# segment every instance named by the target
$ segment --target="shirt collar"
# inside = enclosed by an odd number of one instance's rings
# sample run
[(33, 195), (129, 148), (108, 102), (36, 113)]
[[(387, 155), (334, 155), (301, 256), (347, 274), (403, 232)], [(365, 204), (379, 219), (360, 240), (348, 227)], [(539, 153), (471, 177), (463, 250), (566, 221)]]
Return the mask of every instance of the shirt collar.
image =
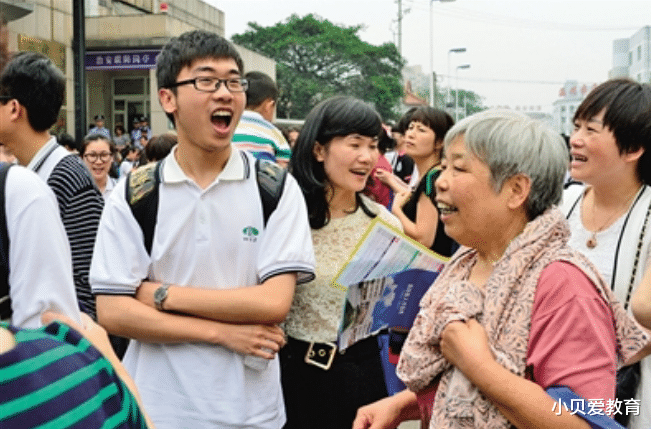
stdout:
[(55, 136), (52, 136), (39, 150), (31, 159), (27, 166), (28, 169), (35, 171), (41, 166), (47, 157), (59, 146)]
[[(228, 160), (222, 171), (214, 181), (225, 180), (234, 181), (247, 179), (249, 172), (249, 161), (236, 147), (231, 147), (231, 152)], [(175, 146), (163, 162), (162, 171), (162, 180), (167, 183), (177, 183), (185, 181), (193, 181), (182, 170), (175, 157), (177, 146)]]

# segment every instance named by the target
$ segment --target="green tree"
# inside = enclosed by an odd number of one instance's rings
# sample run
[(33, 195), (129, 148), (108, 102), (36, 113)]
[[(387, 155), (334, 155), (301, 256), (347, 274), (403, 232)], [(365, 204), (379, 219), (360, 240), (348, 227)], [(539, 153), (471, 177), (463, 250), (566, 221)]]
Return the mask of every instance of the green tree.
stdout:
[(264, 27), (252, 22), (248, 23), (248, 30), (231, 38), (235, 43), (274, 59), (277, 64), (277, 81), (280, 91), (277, 113), (279, 117), (304, 118), (312, 107), (321, 100), (336, 94), (351, 95), (372, 103), (384, 119), (394, 119), (397, 114), (395, 110), (402, 96), (401, 71), (404, 61), (392, 42), (377, 46), (362, 41), (358, 35), (362, 25), (348, 27), (336, 25), (316, 15), (310, 14), (304, 17), (291, 16), (283, 23), (278, 23), (270, 27)]
[[(474, 92), (469, 90), (460, 89), (458, 91), (459, 115), (459, 119), (460, 119), (478, 112), (485, 110), (486, 108), (483, 104), (483, 100), (481, 96)], [(456, 100), (456, 90), (452, 89), (450, 94), (451, 100), (450, 104), (448, 104), (448, 111), (454, 113), (454, 104)]]

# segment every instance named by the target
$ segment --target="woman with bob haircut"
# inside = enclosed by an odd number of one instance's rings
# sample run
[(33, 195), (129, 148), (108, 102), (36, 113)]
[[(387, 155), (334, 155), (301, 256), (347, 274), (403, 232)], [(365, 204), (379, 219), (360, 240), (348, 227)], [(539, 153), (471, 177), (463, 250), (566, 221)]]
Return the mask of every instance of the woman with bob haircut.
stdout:
[(335, 344), (341, 321), (346, 292), (331, 286), (332, 281), (349, 256), (368, 225), (377, 216), (400, 229), (400, 223), (383, 207), (362, 194), (369, 176), (379, 156), (378, 139), (382, 126), (379, 114), (365, 102), (351, 97), (337, 96), (321, 101), (306, 117), (289, 162), (289, 169), (302, 189), (306, 201), (316, 260), (316, 277), (313, 281), (296, 287), (293, 303), (283, 326), (287, 337), (287, 345), (280, 350), (282, 384), (286, 408), (287, 420), (285, 428), (350, 428), (358, 408), (388, 395), (381, 364), (377, 335), (360, 341), (340, 353)]
[[(651, 226), (648, 219), (651, 212), (651, 146), (651, 86), (626, 79), (613, 79), (600, 84), (591, 91), (576, 110), (574, 117), (574, 130), (570, 138), (570, 174), (574, 180), (582, 183), (569, 186), (564, 192), (562, 209), (568, 220), (571, 232), (570, 245), (584, 254), (595, 264), (615, 295), (625, 308), (629, 308), (632, 294), (639, 285), (651, 255)], [(644, 359), (633, 367), (624, 369), (623, 374), (641, 374), (641, 384), (639, 388), (633, 383), (618, 382), (617, 398), (622, 401), (634, 398), (647, 405), (651, 399), (651, 359)], [(644, 405), (638, 415), (624, 414), (615, 416), (617, 420), (624, 425), (635, 429), (648, 429), (651, 425), (651, 409)]]
[(392, 213), (400, 220), (407, 235), (439, 254), (447, 257), (451, 256), (457, 246), (443, 231), (435, 204), (436, 193), (434, 183), (441, 171), (440, 164), (442, 157), (444, 136), (454, 123), (452, 117), (442, 110), (432, 108), (428, 106), (422, 106), (415, 109), (411, 114), (409, 124), (404, 136), (405, 153), (413, 159), (421, 176), (414, 190), (406, 189), (397, 182), (392, 174), (381, 171), (376, 172), (377, 177), (393, 189), (395, 194), (392, 206)]
[(436, 182), (437, 204), (446, 233), (461, 245), (422, 300), (421, 307), (401, 354), (397, 373), (409, 389), (359, 410), (353, 429), (394, 428), (400, 421), (420, 418), (427, 428), (590, 428), (589, 424), (576, 413), (564, 412), (546, 391), (550, 386), (564, 385), (585, 399), (601, 398), (604, 404), (613, 399), (616, 366), (640, 357), (649, 337), (617, 301), (595, 267), (580, 253), (568, 246), (569, 230), (563, 214), (555, 205), (560, 202), (568, 157), (566, 145), (561, 137), (538, 122), (516, 112), (489, 110), (464, 119), (446, 134), (442, 172)]

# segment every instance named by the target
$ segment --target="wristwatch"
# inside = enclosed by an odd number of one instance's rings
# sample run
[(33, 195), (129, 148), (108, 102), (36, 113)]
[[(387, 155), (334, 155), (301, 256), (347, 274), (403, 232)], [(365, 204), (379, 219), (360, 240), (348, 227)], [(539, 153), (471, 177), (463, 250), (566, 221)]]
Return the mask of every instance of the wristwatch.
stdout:
[(163, 283), (154, 293), (154, 301), (156, 308), (160, 311), (164, 311), (163, 307), (163, 303), (167, 297), (168, 295), (168, 290), (171, 285), (167, 283)]

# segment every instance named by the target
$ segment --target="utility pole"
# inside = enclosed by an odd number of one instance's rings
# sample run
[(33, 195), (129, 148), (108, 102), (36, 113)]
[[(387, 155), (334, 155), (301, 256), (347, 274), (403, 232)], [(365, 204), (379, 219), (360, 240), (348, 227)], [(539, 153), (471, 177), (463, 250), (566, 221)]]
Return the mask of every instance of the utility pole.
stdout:
[(84, 0), (73, 0), (73, 44), (74, 84), (75, 114), (75, 139), (79, 147), (86, 133), (86, 90), (85, 67), (85, 13)]
[(403, 11), (402, 4), (402, 0), (396, 0), (398, 7), (398, 18), (397, 16), (398, 27), (397, 36), (398, 40), (397, 45), (400, 56), (402, 57), (402, 21), (404, 17), (410, 10), (409, 8)]
[(402, 0), (397, 0), (398, 6), (398, 48), (400, 56), (402, 57), (402, 21), (403, 17), (402, 8)]

